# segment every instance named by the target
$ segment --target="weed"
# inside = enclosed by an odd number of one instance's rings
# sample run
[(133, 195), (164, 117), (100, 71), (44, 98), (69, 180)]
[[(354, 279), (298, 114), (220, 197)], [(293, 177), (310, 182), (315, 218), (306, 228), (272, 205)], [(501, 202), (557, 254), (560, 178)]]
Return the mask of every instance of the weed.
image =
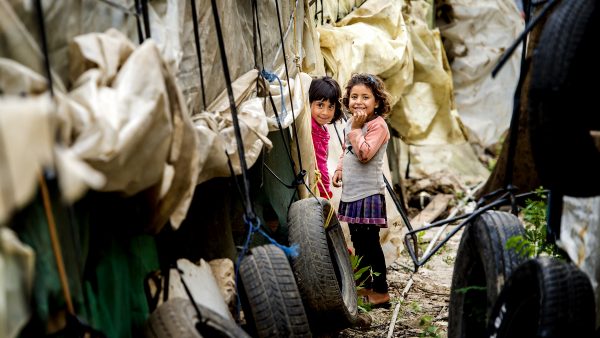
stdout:
[(441, 329), (435, 325), (434, 325), (433, 321), (433, 317), (429, 315), (425, 315), (420, 318), (419, 322), (419, 326), (423, 328), (423, 332), (418, 336), (421, 337), (433, 337), (438, 338), (442, 337), (438, 334), (441, 332)]
[(454, 291), (458, 293), (462, 293), (466, 294), (469, 291), (485, 291), (487, 290), (485, 286), (468, 286), (466, 287), (457, 289)]
[(410, 310), (413, 313), (418, 313), (422, 312), (422, 308), (420, 304), (414, 301), (409, 304)]
[[(354, 255), (350, 255), (350, 259), (351, 263), (354, 273), (354, 279), (357, 291), (363, 289), (365, 280), (373, 278), (374, 276), (378, 276), (380, 273), (373, 271), (371, 266), (365, 266), (359, 269), (360, 263), (363, 257)], [(358, 297), (357, 305), (359, 310), (364, 312), (368, 312), (372, 310), (372, 307), (370, 303), (365, 303), (362, 297)], [(363, 278), (363, 274), (367, 273), (368, 271), (368, 276), (365, 278)]]
[(442, 261), (448, 265), (453, 266), (455, 261), (455, 257), (451, 255), (447, 255), (442, 258)]
[(564, 258), (555, 243), (548, 242), (547, 237), (547, 220), (546, 209), (547, 211), (546, 195), (543, 188), (541, 187), (535, 191), (538, 199), (527, 199), (525, 202), (526, 206), (521, 211), (523, 217), (525, 230), (525, 235), (513, 236), (507, 240), (506, 249), (512, 249), (520, 255), (524, 257), (532, 258), (543, 254), (559, 258)]

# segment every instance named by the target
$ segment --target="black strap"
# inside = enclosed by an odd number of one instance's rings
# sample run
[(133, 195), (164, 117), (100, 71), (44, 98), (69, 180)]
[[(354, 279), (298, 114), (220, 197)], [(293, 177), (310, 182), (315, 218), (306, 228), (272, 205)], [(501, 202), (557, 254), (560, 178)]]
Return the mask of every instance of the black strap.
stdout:
[(48, 86), (51, 97), (54, 97), (53, 84), (52, 76), (51, 72), (50, 61), (47, 44), (47, 38), (44, 19), (43, 8), (41, 4), (41, 0), (36, 0), (35, 3), (37, 18), (39, 23), (41, 42), (44, 59), (44, 66), (48, 82)]
[[(280, 34), (280, 40), (282, 48), (283, 60), (287, 80), (288, 84), (288, 91), (290, 99), (290, 104), (292, 112), (292, 123), (294, 136), (296, 140), (299, 140), (295, 120), (295, 116), (291, 91), (290, 80), (287, 63), (287, 59), (285, 49), (284, 35), (283, 34), (282, 27), (281, 16), (279, 8), (278, 1), (275, 1), (278, 22), (278, 26)], [(298, 141), (296, 141), (297, 149), (297, 154), (299, 163), (300, 171), (303, 171), (302, 158), (301, 160), (300, 146)], [(283, 95), (283, 93), (280, 94)]]
[(225, 49), (223, 37), (217, 5), (215, 0), (211, 0), (212, 9), (214, 18), (221, 59), (226, 86), (230, 105), (230, 109), (233, 122), (236, 141), (243, 178), (245, 209), (246, 217), (250, 219), (255, 219), (256, 217), (252, 205), (250, 197), (250, 184), (248, 176), (248, 171), (243, 144), (236, 106), (231, 81)]
[(145, 38), (146, 39), (151, 38), (151, 34), (149, 17), (148, 6), (148, 0), (141, 0), (142, 13), (143, 17), (144, 24)]
[(142, 25), (140, 19), (142, 15), (142, 9), (141, 5), (140, 0), (135, 0), (134, 5), (135, 5), (136, 19), (136, 23), (138, 38), (139, 44), (142, 44), (145, 39), (144, 34), (142, 30)]
[(192, 16), (194, 33), (195, 41), (196, 52), (198, 60), (198, 64), (200, 76), (200, 80), (202, 96), (203, 109), (206, 110), (206, 102), (204, 81), (202, 65), (202, 61), (201, 44), (199, 35), (199, 31), (197, 13), (196, 4), (196, 0), (190, 0), (191, 2)]

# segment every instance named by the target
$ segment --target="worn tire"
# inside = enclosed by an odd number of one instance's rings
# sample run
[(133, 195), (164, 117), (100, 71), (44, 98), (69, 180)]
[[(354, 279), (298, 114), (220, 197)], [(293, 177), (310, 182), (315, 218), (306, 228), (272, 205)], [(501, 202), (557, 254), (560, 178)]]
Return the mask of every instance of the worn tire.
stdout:
[[(448, 328), (448, 338), (471, 338), (482, 337), (485, 332), (488, 318), (494, 303), (504, 283), (516, 267), (526, 259), (512, 250), (506, 250), (506, 241), (514, 236), (525, 234), (524, 229), (517, 217), (507, 212), (487, 211), (479, 216), (471, 223), (466, 225), (458, 248), (453, 272), (450, 298)], [(484, 287), (484, 290), (473, 288), (474, 287)]]
[(323, 225), (331, 208), (330, 202), (322, 198), (307, 198), (293, 203), (288, 213), (289, 239), (290, 244), (299, 244), (299, 255), (292, 259), (292, 265), (295, 275), (311, 325), (317, 329), (340, 330), (350, 326), (355, 322), (358, 315), (357, 296), (353, 272), (343, 232), (335, 214), (335, 212), (326, 230)]
[(600, 195), (600, 181), (597, 176), (600, 171), (600, 152), (595, 146), (590, 130), (600, 130), (600, 114), (597, 108), (597, 96), (600, 89), (596, 81), (600, 76), (600, 69), (595, 50), (600, 29), (599, 2), (594, 0), (562, 1), (547, 20), (533, 54), (531, 82), (528, 97), (528, 119), (533, 158), (542, 183), (545, 187), (570, 196), (585, 197)]
[[(198, 304), (199, 309), (202, 316), (202, 322), (198, 318), (197, 313), (189, 299), (179, 298), (173, 298), (162, 304), (152, 313), (147, 322), (145, 328), (145, 337), (152, 338), (179, 338), (186, 337), (190, 338), (213, 337), (233, 338), (240, 337), (249, 337), (247, 333), (238, 326), (235, 322), (220, 315), (202, 305)], [(195, 326), (200, 326), (200, 333)]]
[(248, 256), (244, 257), (240, 265), (239, 274), (243, 290), (243, 309), (252, 335), (259, 338), (274, 337), (312, 337), (301, 297), (296, 284), (292, 270), (285, 254), (281, 249), (271, 244), (253, 248)]
[(517, 268), (505, 285), (493, 309), (488, 330), (488, 336), (498, 338), (534, 338), (593, 337), (595, 330), (595, 309), (594, 294), (588, 277), (580, 270), (571, 263), (567, 263), (548, 257), (540, 257), (526, 262)]

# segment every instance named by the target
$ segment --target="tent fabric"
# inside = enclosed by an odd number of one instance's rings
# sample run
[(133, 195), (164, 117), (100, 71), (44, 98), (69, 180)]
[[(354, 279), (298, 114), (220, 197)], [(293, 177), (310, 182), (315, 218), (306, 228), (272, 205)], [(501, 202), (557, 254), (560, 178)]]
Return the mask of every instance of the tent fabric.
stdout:
[(0, 336), (8, 338), (15, 338), (31, 316), (31, 292), (34, 276), (35, 254), (33, 249), (20, 241), (15, 233), (10, 229), (3, 227), (0, 230)]
[[(600, 244), (600, 196), (596, 196), (583, 198), (564, 196), (560, 224), (561, 224), (559, 238), (556, 245), (566, 252), (572, 262), (588, 276), (594, 291), (596, 304), (600, 304), (600, 261), (598, 258), (597, 251)], [(600, 314), (596, 313), (596, 323), (600, 318)]]
[[(55, 146), (56, 165), (62, 177), (63, 192), (67, 200), (76, 200), (89, 188), (105, 191), (118, 191), (129, 196), (149, 188), (162, 199), (172, 186), (180, 186), (167, 197), (183, 199), (161, 204), (168, 207), (161, 214), (173, 214), (171, 221), (174, 228), (181, 222), (195, 185), (211, 178), (229, 175), (225, 150), (236, 163), (235, 141), (229, 118), (222, 118), (214, 130), (196, 126), (195, 133), (189, 133), (190, 125), (184, 115), (187, 110), (209, 119), (220, 119), (214, 115), (228, 109), (221, 63), (210, 2), (201, 0), (198, 5), (203, 71), (207, 82), (205, 86), (208, 107), (201, 111), (199, 101), (199, 75), (189, 3), (170, 0), (149, 4), (151, 40), (137, 48), (132, 41), (137, 41), (134, 18), (105, 4), (92, 3), (83, 11), (81, 5), (73, 6), (67, 1), (43, 2), (49, 41), (49, 54), (52, 68), (58, 75), (54, 82), (58, 89), (60, 131), (62, 144)], [(225, 42), (232, 79), (244, 82), (244, 73), (256, 77), (252, 70), (255, 58), (265, 61), (265, 69), (276, 72), (283, 78), (285, 71), (279, 30), (271, 29), (278, 23), (275, 3), (260, 4), (259, 20), (263, 55), (254, 55), (251, 2), (225, 2), (218, 2)], [(2, 0), (0, 9), (10, 20), (3, 28), (0, 39), (8, 41), (14, 49), (0, 50), (40, 74), (44, 73), (41, 63), (42, 56), (37, 43), (36, 25), (34, 11), (24, 2)], [(301, 43), (304, 32), (304, 2), (282, 3), (280, 9), (289, 74), (293, 77), (298, 71), (293, 62), (301, 59)], [(264, 115), (257, 99), (238, 108), (244, 130), (249, 125), (250, 142), (246, 145), (249, 165), (253, 164), (263, 145), (269, 146)], [(198, 149), (188, 160), (183, 185), (171, 180), (183, 179), (181, 173), (174, 173), (173, 162), (180, 152), (182, 134), (187, 138), (187, 148)], [(206, 157), (204, 150), (192, 137), (204, 140), (224, 140), (210, 156), (217, 156), (216, 168), (212, 169), (213, 162), (204, 160), (209, 166), (195, 165)], [(171, 101), (161, 98), (160, 88), (170, 87), (158, 81), (137, 79), (140, 75), (150, 78), (170, 77), (173, 73), (180, 89), (164, 93)], [(132, 10), (134, 1), (122, 0), (115, 3)], [(81, 34), (88, 30), (104, 30), (111, 26), (116, 28), (102, 33)], [(143, 143), (148, 152), (127, 152)], [(183, 115), (168, 116), (168, 109), (178, 109)], [(151, 101), (128, 100), (127, 96), (151, 98)], [(125, 84), (131, 81), (138, 83), (138, 87), (128, 88)], [(315, 56), (311, 68), (320, 68)], [(163, 222), (164, 215), (158, 217), (154, 223)], [(168, 155), (169, 162), (160, 161)], [(60, 20), (67, 15), (71, 20)], [(17, 44), (26, 40), (24, 47)], [(65, 84), (69, 85), (69, 91), (64, 90)], [(184, 105), (177, 101), (183, 97)]]
[(521, 47), (518, 47), (497, 75), (492, 77), (491, 72), (503, 54), (524, 28), (524, 22), (514, 0), (449, 0), (439, 11), (449, 11), (452, 15), (448, 23), (438, 19), (438, 26), (441, 33), (452, 69), (456, 106), (461, 119), (470, 132), (471, 141), (479, 143), (484, 147), (497, 143), (504, 132), (508, 129), (513, 108), (513, 100), (520, 70)]
[[(176, 228), (185, 216), (199, 173), (199, 153), (184, 150), (198, 148), (198, 140), (181, 93), (174, 78), (153, 41), (149, 40), (138, 48), (119, 32), (111, 29), (105, 33), (93, 33), (76, 37), (71, 46), (72, 65), (69, 76), (74, 89), (67, 93), (57, 92), (54, 103), (47, 99), (42, 108), (52, 112), (52, 122), (48, 118), (24, 119), (40, 109), (31, 109), (23, 113), (24, 105), (2, 105), (3, 109), (14, 109), (14, 114), (3, 114), (6, 118), (15, 117), (3, 125), (12, 156), (7, 164), (13, 167), (8, 171), (17, 177), (10, 181), (19, 183), (19, 205), (23, 205), (37, 185), (35, 176), (41, 169), (42, 164), (48, 166), (55, 164), (59, 176), (64, 199), (72, 202), (77, 199), (89, 188), (101, 191), (114, 191), (129, 197), (151, 188), (149, 196), (155, 213), (148, 228), (156, 233), (169, 219)], [(11, 61), (1, 61), (0, 66), (1, 72), (11, 76), (3, 77), (1, 86), (10, 88), (12, 93), (39, 94), (45, 87), (43, 79), (23, 66)], [(36, 152), (24, 157), (22, 147), (33, 146), (35, 141), (45, 148), (45, 161), (36, 165), (29, 165), (36, 161)], [(2, 215), (6, 215), (15, 204), (8, 201), (1, 204)], [(28, 138), (26, 142), (13, 143), (24, 137)], [(58, 143), (52, 138), (57, 133), (60, 137)], [(33, 135), (23, 132), (26, 126)]]
[[(45, 166), (54, 167), (60, 193), (54, 196), (57, 206), (61, 198), (70, 203), (79, 200), (81, 251), (66, 247), (70, 280), (84, 282), (73, 286), (78, 313), (109, 336), (129, 337), (142, 325), (149, 312), (138, 281), (158, 264), (153, 239), (138, 232), (157, 233), (168, 222), (175, 230), (186, 217), (195, 187), (217, 177), (229, 176), (229, 159), (235, 174), (242, 173), (210, 1), (197, 1), (206, 105), (201, 98), (200, 69), (197, 58), (190, 2), (163, 0), (149, 2), (151, 40), (138, 41), (133, 0), (113, 0), (130, 11), (125, 12), (100, 2), (43, 1), (55, 95), (54, 101), (48, 99), (35, 12), (26, 0), (0, 0), (0, 56), (19, 62), (0, 60), (0, 89), (10, 88), (9, 97), (0, 97), (0, 121), (17, 116), (3, 113), (9, 109), (28, 117), (20, 109), (31, 107), (30, 130), (41, 130), (35, 152), (13, 146), (12, 140), (27, 134), (8, 137), (8, 129), (21, 130), (16, 121), (2, 126), (0, 139), (22, 157), (0, 165), (0, 185), (5, 186), (7, 167), (18, 176), (20, 199), (0, 199), (0, 223), (18, 209), (25, 207), (11, 223), (22, 240), (36, 251), (36, 279), (32, 294), (36, 302), (35, 316), (42, 321), (62, 307), (58, 280), (52, 264), (42, 211), (36, 195), (36, 174)], [(257, 22), (261, 39), (256, 34), (251, 1), (217, 1), (236, 106), (239, 117), (247, 164), (252, 167), (262, 155), (273, 156), (271, 137), (279, 127), (267, 91), (272, 94), (284, 133), (290, 136), (295, 175), (304, 168), (307, 186), (315, 179), (307, 92), (312, 77), (331, 73), (343, 87), (353, 72), (371, 72), (382, 77), (392, 95), (393, 113), (389, 122), (415, 150), (447, 147), (453, 152), (437, 161), (450, 167), (460, 166), (455, 159), (475, 158), (467, 146), (465, 132), (459, 116), (460, 108), (454, 101), (451, 71), (437, 29), (430, 29), (425, 18), (431, 9), (426, 1), (400, 1), (368, 0), (354, 8), (351, 0), (340, 1), (333, 20), (335, 1), (327, 0), (324, 16), (332, 19), (325, 26), (314, 25), (314, 9), (306, 1), (258, 2)], [(132, 197), (137, 203), (120, 205), (126, 218), (116, 220), (98, 213), (93, 220), (84, 204), (89, 202), (89, 188), (121, 202)], [(394, 225), (381, 233), (388, 264), (400, 256), (402, 229)], [(58, 224), (69, 224), (69, 216), (55, 206)], [(282, 83), (262, 79), (259, 69), (277, 75)], [(273, 206), (281, 220), (288, 199)], [(280, 186), (274, 196), (287, 196), (291, 192)], [(94, 206), (98, 210), (107, 211), (104, 199)], [(398, 217), (394, 208), (388, 208), (390, 221)], [(75, 269), (86, 261), (86, 276)], [(300, 199), (311, 195), (300, 185)], [(328, 160), (337, 162), (334, 149)], [(476, 173), (480, 168), (459, 168)], [(137, 215), (139, 209), (153, 212)], [(88, 231), (95, 231), (92, 243)], [(333, 136), (330, 147), (337, 144)]]
[[(49, 96), (41, 96), (32, 98), (26, 98), (14, 97), (0, 100), (0, 225), (6, 224), (16, 209), (22, 208), (31, 201), (37, 189), (38, 178), (44, 167), (53, 164), (53, 135), (51, 125), (52, 118), (49, 108)], [(2, 66), (0, 61), (0, 75), (2, 75)]]
[(184, 150), (197, 148), (197, 139), (182, 96), (175, 80), (153, 41), (149, 39), (137, 49), (121, 32), (112, 29), (104, 33), (92, 33), (76, 37), (71, 47), (74, 66), (71, 70), (73, 89), (68, 94), (72, 108), (69, 117), (76, 122), (70, 124), (81, 127), (72, 129), (72, 139), (62, 140), (72, 152), (106, 177), (108, 182), (99, 191), (117, 191), (127, 196), (131, 196), (151, 187), (160, 186), (155, 196), (159, 217), (148, 227), (159, 230), (174, 212), (179, 216), (171, 218), (172, 224), (177, 227), (183, 219), (198, 176), (198, 153)]
[[(158, 269), (158, 257), (154, 238), (141, 233), (144, 218), (133, 210), (140, 210), (139, 205), (143, 202), (142, 198), (123, 200), (109, 194), (90, 193), (71, 206), (65, 206), (61, 202), (58, 190), (54, 180), (49, 180), (50, 201), (60, 244), (69, 287), (75, 311), (80, 320), (101, 331), (108, 337), (138, 337), (149, 314), (148, 306), (142, 281), (149, 272)], [(38, 337), (46, 335), (48, 326), (58, 328), (62, 327), (56, 315), (65, 309), (66, 304), (64, 300), (48, 229), (48, 225), (41, 197), (38, 193), (32, 203), (17, 213), (10, 225), (21, 241), (35, 250), (35, 270), (32, 286), (28, 289), (31, 294), (31, 318), (20, 337)]]
[[(330, 26), (319, 26), (320, 38), (324, 58), (329, 69), (343, 87), (354, 72), (366, 72), (378, 75), (383, 79), (392, 97), (392, 112), (390, 120), (391, 126), (399, 132), (406, 143), (420, 145), (454, 143), (464, 142), (466, 138), (457, 114), (453, 108), (452, 89), (452, 81), (449, 70), (446, 65), (439, 32), (429, 29), (425, 20), (416, 16), (405, 17), (403, 9), (406, 5), (401, 2), (392, 2), (380, 0), (370, 0), (338, 22)], [(421, 7), (414, 6), (416, 14), (424, 15)]]

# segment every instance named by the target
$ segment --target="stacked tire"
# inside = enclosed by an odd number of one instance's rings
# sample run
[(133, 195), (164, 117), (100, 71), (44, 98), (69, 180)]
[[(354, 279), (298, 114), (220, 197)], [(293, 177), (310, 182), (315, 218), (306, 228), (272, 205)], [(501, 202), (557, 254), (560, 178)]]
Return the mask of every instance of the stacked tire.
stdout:
[(353, 271), (343, 232), (335, 214), (329, 217), (332, 207), (326, 199), (320, 198), (308, 198), (292, 203), (288, 215), (289, 241), (291, 245), (295, 244), (299, 245), (299, 255), (292, 259), (292, 267), (308, 316), (310, 324), (314, 331), (337, 331), (351, 326), (356, 320), (358, 314), (357, 297)]

